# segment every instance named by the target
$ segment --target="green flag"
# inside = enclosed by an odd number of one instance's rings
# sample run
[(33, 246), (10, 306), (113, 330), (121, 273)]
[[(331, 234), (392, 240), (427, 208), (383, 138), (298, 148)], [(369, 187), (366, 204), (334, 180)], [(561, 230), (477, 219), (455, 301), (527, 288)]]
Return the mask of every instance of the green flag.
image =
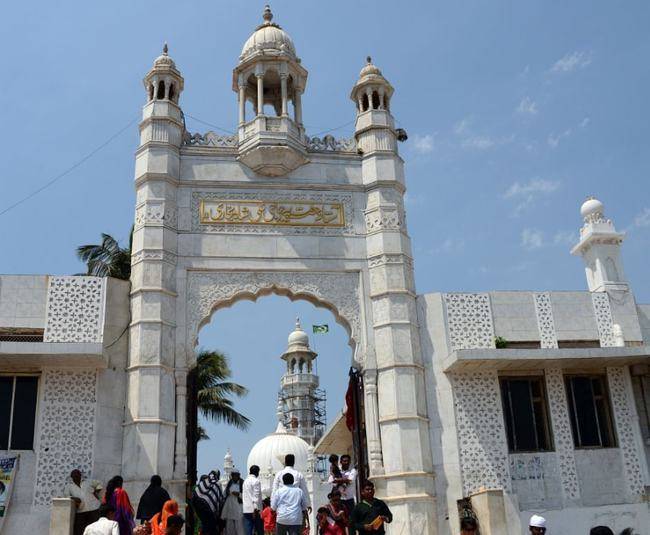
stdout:
[(322, 324), (324, 325), (314, 325), (312, 326), (313, 332), (313, 334), (325, 334), (329, 332), (329, 328), (327, 324)]

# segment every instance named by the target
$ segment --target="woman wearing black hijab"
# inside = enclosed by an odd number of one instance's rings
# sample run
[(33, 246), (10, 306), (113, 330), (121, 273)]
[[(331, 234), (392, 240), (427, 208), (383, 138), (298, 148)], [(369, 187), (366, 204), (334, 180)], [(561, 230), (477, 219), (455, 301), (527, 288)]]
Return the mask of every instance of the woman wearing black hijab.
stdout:
[(139, 501), (136, 517), (138, 519), (143, 523), (150, 520), (153, 516), (162, 511), (164, 503), (171, 499), (168, 493), (162, 486), (162, 481), (159, 475), (154, 475), (151, 478), (149, 487), (144, 492)]

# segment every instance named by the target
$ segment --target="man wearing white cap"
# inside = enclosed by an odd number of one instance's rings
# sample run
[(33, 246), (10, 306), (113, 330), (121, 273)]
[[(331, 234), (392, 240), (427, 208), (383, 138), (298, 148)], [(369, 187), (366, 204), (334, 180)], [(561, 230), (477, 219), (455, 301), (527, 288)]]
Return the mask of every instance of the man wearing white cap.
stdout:
[(532, 535), (544, 535), (546, 532), (546, 521), (544, 517), (537, 515), (532, 515), (529, 522), (529, 530)]

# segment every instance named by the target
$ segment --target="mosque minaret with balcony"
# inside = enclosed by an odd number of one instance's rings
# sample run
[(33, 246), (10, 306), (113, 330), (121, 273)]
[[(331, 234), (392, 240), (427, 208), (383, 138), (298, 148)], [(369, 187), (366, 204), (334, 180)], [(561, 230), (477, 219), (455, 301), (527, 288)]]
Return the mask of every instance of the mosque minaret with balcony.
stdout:
[(323, 391), (319, 389), (319, 378), (315, 370), (314, 366), (317, 353), (310, 348), (308, 335), (302, 328), (297, 317), (295, 329), (288, 337), (288, 347), (281, 357), (286, 363), (286, 373), (282, 376), (279, 397), (283, 413), (284, 424), (287, 430), (294, 433), (313, 447), (322, 436), (326, 422), (324, 404), (325, 399)]

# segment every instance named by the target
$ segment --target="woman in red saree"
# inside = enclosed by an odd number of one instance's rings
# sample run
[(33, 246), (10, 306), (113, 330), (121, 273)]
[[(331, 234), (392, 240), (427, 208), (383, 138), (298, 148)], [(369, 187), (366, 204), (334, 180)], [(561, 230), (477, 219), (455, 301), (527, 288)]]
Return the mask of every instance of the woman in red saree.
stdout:
[(135, 526), (134, 517), (134, 511), (127, 493), (122, 487), (124, 479), (120, 476), (115, 476), (107, 484), (103, 502), (112, 505), (115, 509), (114, 520), (118, 523), (120, 535), (131, 535)]

